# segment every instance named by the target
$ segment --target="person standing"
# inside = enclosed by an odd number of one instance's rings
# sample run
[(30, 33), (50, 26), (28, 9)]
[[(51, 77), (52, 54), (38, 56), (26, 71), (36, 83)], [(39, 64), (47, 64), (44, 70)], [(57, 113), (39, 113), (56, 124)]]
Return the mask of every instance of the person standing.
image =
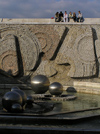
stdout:
[(68, 22), (68, 16), (67, 11), (65, 11), (64, 16), (64, 22)]

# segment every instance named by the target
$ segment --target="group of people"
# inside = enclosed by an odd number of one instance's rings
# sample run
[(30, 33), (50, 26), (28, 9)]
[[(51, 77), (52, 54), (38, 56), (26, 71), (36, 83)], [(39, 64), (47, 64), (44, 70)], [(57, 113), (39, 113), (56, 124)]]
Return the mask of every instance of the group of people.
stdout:
[(59, 12), (56, 12), (55, 17), (55, 22), (70, 22), (70, 19), (73, 19), (74, 22), (83, 22), (83, 16), (81, 12), (82, 11), (78, 11), (78, 15), (77, 17), (75, 12), (71, 13), (73, 12), (69, 12), (69, 13), (68, 15), (66, 10), (64, 14), (63, 13), (61, 10), (59, 14)]

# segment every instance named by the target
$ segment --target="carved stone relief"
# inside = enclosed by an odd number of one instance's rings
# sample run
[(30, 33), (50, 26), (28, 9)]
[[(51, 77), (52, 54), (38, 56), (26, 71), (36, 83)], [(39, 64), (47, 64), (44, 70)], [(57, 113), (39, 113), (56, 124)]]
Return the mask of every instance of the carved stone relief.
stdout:
[[(69, 30), (65, 37), (63, 42), (62, 43), (60, 48), (56, 55), (57, 55), (53, 61), (49, 60), (48, 62), (41, 61), (43, 62), (41, 64), (37, 70), (37, 72), (44, 74), (50, 77), (54, 77), (59, 74), (60, 71), (59, 71), (57, 67), (60, 66), (61, 70), (66, 73), (66, 71), (67, 69), (67, 72), (65, 80), (66, 80), (67, 77), (78, 78), (86, 78), (90, 77), (95, 76), (97, 72), (96, 68), (96, 63), (94, 49), (93, 37), (92, 28), (89, 26), (72, 26)], [(62, 79), (61, 74), (59, 80), (61, 80)], [(43, 71), (38, 71), (42, 69), (45, 70)], [(64, 69), (63, 66), (65, 66), (65, 70), (62, 69)], [(63, 29), (65, 30), (67, 28)], [(64, 34), (65, 31), (63, 31)], [(42, 64), (42, 68), (41, 67)], [(44, 64), (44, 68), (43, 66)], [(38, 39), (38, 36), (37, 37)], [(56, 54), (56, 51), (55, 52)], [(43, 73), (44, 72), (46, 73)]]
[[(100, 40), (100, 34), (99, 30), (100, 30), (99, 26), (82, 25), (26, 25), (10, 25), (0, 29), (1, 38), (0, 39), (0, 69), (4, 71), (9, 75), (16, 77), (21, 80), (22, 77), (25, 77), (30, 75), (30, 73), (34, 76), (38, 74), (43, 74), (48, 76), (51, 82), (56, 81), (60, 82), (64, 85), (66, 85), (66, 83), (72, 83), (75, 79), (82, 80), (86, 79), (91, 80), (95, 80), (92, 78), (98, 77), (97, 74), (99, 75), (100, 74), (98, 70), (99, 70), (100, 56), (99, 52), (100, 48), (99, 46)], [(96, 29), (97, 33), (97, 38), (95, 37), (94, 32)], [(93, 26), (94, 28), (95, 30), (93, 30)], [(98, 60), (98, 65), (97, 63)]]
[[(57, 31), (56, 28), (55, 29), (53, 25), (33, 25), (31, 28), (31, 32), (34, 33), (40, 42), (42, 49), (42, 53), (43, 51), (47, 60), (48, 60), (52, 59), (54, 55), (56, 50), (57, 50), (57, 46), (58, 48), (60, 44), (59, 44), (62, 37)], [(61, 26), (62, 28), (62, 33), (64, 32), (65, 28), (66, 27)]]
[(64, 41), (63, 45), (62, 45), (60, 50), (57, 56), (56, 61), (57, 64), (63, 64), (63, 61), (67, 63), (71, 64), (71, 68), (68, 74), (71, 77), (89, 77), (95, 75), (96, 75), (96, 66), (94, 50), (93, 38), (92, 34), (92, 30), (90, 26), (86, 27), (77, 27), (77, 30), (74, 25), (67, 34), (69, 35), (67, 35), (65, 40)]
[(37, 63), (39, 56), (39, 55), (41, 51), (42, 50), (39, 42), (35, 36), (34, 34), (30, 34), (29, 29), (21, 26), (9, 26), (11, 27), (6, 27), (2, 29), (0, 29), (1, 34), (0, 45), (0, 63), (1, 69), (2, 69), (6, 72), (11, 72), (11, 75), (15, 76), (18, 75), (25, 76), (27, 71), (33, 70), (35, 67)]

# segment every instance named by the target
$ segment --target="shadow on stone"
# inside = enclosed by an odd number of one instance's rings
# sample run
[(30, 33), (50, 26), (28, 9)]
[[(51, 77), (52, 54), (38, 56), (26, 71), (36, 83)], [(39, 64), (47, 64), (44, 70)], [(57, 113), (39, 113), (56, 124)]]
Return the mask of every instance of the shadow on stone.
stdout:
[(19, 41), (17, 37), (15, 37), (16, 43), (16, 49), (18, 62), (18, 68), (19, 72), (18, 76), (23, 76), (24, 73), (23, 64), (21, 52)]
[(60, 48), (64, 41), (67, 34), (69, 30), (67, 27), (66, 27), (61, 39), (59, 42), (59, 43), (54, 55), (51, 60), (54, 60), (56, 57), (58, 53)]
[(98, 77), (99, 73), (99, 63), (97, 54), (96, 50), (96, 46), (95, 41), (98, 39), (96, 31), (93, 27), (92, 29), (93, 37), (94, 50), (94, 51), (96, 63), (96, 77)]

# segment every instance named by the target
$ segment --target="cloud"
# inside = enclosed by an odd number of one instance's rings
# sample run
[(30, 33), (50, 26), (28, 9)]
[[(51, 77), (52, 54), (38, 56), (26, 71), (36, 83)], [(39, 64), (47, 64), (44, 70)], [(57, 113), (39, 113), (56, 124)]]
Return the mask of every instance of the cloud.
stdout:
[(69, 14), (70, 11), (78, 13), (78, 10), (81, 10), (82, 13), (85, 18), (100, 18), (100, 0), (0, 0), (0, 18), (49, 18), (54, 17), (55, 13), (58, 11), (63, 11), (64, 13), (65, 9)]

